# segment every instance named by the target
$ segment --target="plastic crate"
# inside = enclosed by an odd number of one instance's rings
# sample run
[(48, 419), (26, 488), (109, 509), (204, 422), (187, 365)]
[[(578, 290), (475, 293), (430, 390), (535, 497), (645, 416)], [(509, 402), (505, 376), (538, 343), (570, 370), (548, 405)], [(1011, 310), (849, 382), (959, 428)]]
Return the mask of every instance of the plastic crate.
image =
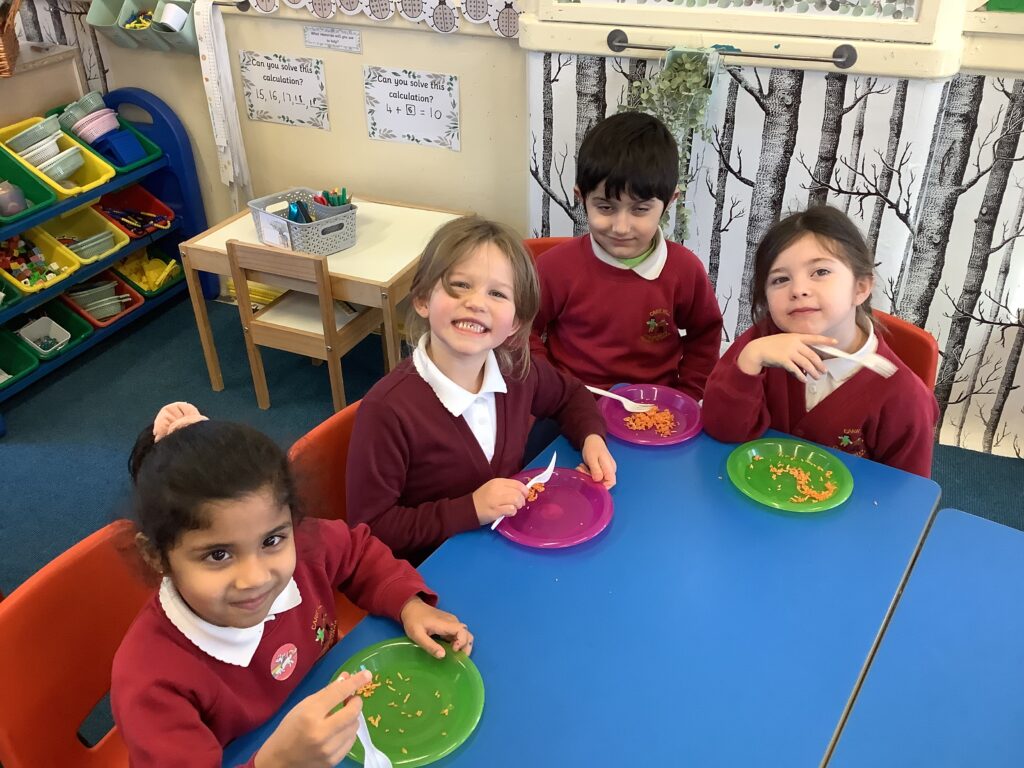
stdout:
[(22, 212), (9, 216), (0, 216), (0, 225), (7, 225), (37, 212), (42, 208), (47, 207), (56, 202), (56, 195), (33, 173), (17, 160), (4, 148), (0, 148), (0, 180), (7, 180), (20, 187), (30, 205)]
[[(126, 130), (135, 136), (142, 146), (146, 153), (145, 157), (135, 162), (123, 166), (119, 165), (87, 143), (82, 142), (86, 149), (99, 157), (113, 167), (117, 173), (126, 173), (153, 161), (159, 158), (163, 153), (162, 149), (136, 129), (132, 124), (119, 116), (118, 120), (121, 130)], [(68, 105), (61, 105), (45, 112), (45, 116), (62, 114)], [(93, 5), (96, 5), (97, 0), (93, 0)]]
[[(123, 278), (126, 283), (145, 298), (151, 298), (159, 295), (184, 279), (184, 272), (179, 261), (168, 257), (160, 250), (154, 248), (152, 255), (145, 249), (136, 253), (116, 265), (113, 270), (119, 277)], [(158, 269), (161, 273), (174, 262), (177, 269), (156, 288), (152, 289), (142, 284), (139, 277), (139, 271), (146, 262), (155, 259), (163, 262), (164, 266)]]
[(70, 236), (80, 240), (104, 231), (110, 232), (113, 238), (113, 246), (104, 251), (87, 257), (80, 256), (69, 249), (79, 262), (83, 264), (91, 263), (104, 258), (126, 246), (130, 241), (127, 234), (105, 217), (90, 207), (84, 207), (44, 222), (38, 227), (59, 241), (62, 236)]
[[(97, 276), (95, 282), (114, 281), (116, 285), (113, 292), (116, 296), (127, 296), (131, 298), (117, 313), (104, 318), (96, 317), (66, 294), (60, 297), (61, 301), (72, 311), (84, 319), (95, 328), (104, 328), (116, 322), (126, 315), (138, 308), (144, 303), (144, 298), (124, 280), (112, 271), (108, 270)], [(75, 288), (85, 288), (94, 281), (89, 282)]]
[[(93, 334), (94, 330), (92, 325), (72, 311), (61, 302), (58, 297), (28, 314), (32, 317), (48, 317), (69, 333), (70, 337), (66, 345), (61, 348), (57, 354), (61, 354), (73, 349)], [(12, 325), (24, 325), (24, 317), (12, 321)], [(55, 353), (40, 359), (48, 359), (57, 355)]]
[[(13, 154), (9, 153), (13, 158), (37, 178), (61, 200), (89, 191), (109, 181), (115, 174), (113, 167), (92, 152), (83, 151), (83, 165), (62, 183), (54, 181), (30, 164)], [(0, 129), (0, 143), (6, 151), (6, 140), (34, 124), (43, 121), (43, 117), (34, 117)], [(59, 150), (64, 151), (74, 146), (82, 148), (83, 144), (62, 131), (58, 139)]]
[(27, 346), (10, 331), (0, 330), (0, 370), (3, 370), (7, 377), (0, 377), (0, 389), (10, 386), (26, 376), (38, 367), (40, 361), (30, 350)]
[(109, 193), (103, 196), (95, 207), (98, 212), (110, 221), (132, 239), (138, 239), (158, 230), (163, 227), (156, 224), (145, 227), (145, 231), (134, 232), (120, 223), (117, 219), (107, 213), (102, 209), (128, 210), (141, 211), (156, 214), (164, 218), (164, 223), (169, 225), (175, 215), (172, 209), (159, 200), (140, 185), (134, 185), (124, 189)]
[[(313, 197), (318, 193), (312, 189), (298, 187), (280, 193), (259, 198), (248, 202), (259, 239), (266, 244), (289, 248), (296, 251), (326, 256), (347, 249), (356, 243), (356, 215), (357, 209), (354, 205), (344, 212), (309, 223), (299, 223), (288, 220), (286, 216), (289, 202), (303, 201), (308, 207), (313, 205)], [(287, 237), (287, 244), (281, 241)]]
[(20, 301), (23, 295), (18, 289), (4, 281), (0, 281), (0, 305), (0, 309), (4, 310)]
[(53, 280), (38, 282), (34, 285), (26, 286), (5, 269), (0, 269), (0, 277), (23, 293), (35, 293), (49, 287), (66, 278), (80, 267), (80, 263), (72, 253), (40, 228), (36, 227), (28, 230), (17, 237), (26, 238), (39, 248), (46, 260), (47, 264), (54, 262), (65, 268), (63, 272)]

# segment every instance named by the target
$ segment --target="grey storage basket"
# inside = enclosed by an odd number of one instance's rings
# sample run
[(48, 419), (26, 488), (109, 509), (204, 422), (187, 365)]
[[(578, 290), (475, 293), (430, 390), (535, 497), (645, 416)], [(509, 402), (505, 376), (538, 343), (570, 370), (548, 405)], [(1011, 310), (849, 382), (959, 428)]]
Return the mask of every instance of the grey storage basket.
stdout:
[(266, 237), (262, 229), (261, 216), (271, 215), (287, 226), (292, 250), (319, 255), (328, 255), (347, 249), (356, 243), (356, 206), (352, 206), (346, 211), (307, 223), (297, 223), (287, 219), (288, 203), (303, 201), (311, 211), (314, 205), (313, 198), (318, 193), (313, 189), (298, 187), (280, 193), (259, 198), (248, 202), (260, 241), (275, 246), (275, 241), (268, 232)]

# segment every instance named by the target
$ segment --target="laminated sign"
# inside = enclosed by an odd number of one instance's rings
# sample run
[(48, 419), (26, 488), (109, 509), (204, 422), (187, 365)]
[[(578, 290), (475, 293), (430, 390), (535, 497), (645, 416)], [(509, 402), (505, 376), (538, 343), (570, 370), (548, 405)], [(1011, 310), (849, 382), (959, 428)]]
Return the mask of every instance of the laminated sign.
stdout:
[(369, 138), (441, 147), (455, 151), (460, 151), (460, 110), (458, 77), (452, 75), (364, 66), (364, 94)]

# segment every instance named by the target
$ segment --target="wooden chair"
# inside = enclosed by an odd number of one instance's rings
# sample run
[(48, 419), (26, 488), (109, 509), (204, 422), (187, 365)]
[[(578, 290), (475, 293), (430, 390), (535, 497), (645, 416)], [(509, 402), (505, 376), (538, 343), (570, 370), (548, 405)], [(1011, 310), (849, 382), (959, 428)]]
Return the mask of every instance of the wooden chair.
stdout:
[[(346, 470), (348, 453), (357, 410), (361, 401), (356, 401), (331, 417), (297, 440), (288, 451), (302, 507), (308, 516), (330, 519), (347, 520), (346, 497)], [(336, 609), (339, 634), (349, 632), (366, 614), (341, 593), (336, 592)]]
[[(383, 314), (380, 308), (361, 308), (353, 315), (345, 315), (333, 298), (326, 257), (228, 240), (227, 252), (238, 301), (239, 311), (258, 404), (261, 409), (269, 409), (270, 402), (262, 360), (258, 346), (266, 346), (326, 361), (330, 377), (334, 410), (341, 411), (346, 404), (340, 358), (372, 331), (379, 328), (383, 331)], [(288, 288), (286, 292), (254, 315), (248, 287), (249, 279)]]
[(82, 742), (77, 734), (83, 722), (110, 687), (112, 659), (127, 630), (155, 588), (144, 582), (141, 562), (135, 562), (134, 528), (123, 519), (98, 530), (47, 564), (0, 602), (0, 657), (9, 660), (4, 666), (3, 694), (0, 698), (0, 763), (6, 768), (39, 768), (43, 766), (77, 766), (81, 768), (128, 768), (128, 752), (115, 726), (92, 748)]
[(528, 238), (523, 241), (524, 245), (533, 257), (534, 263), (541, 254), (554, 247), (570, 239), (569, 237), (546, 237), (542, 238)]
[(898, 317), (873, 309), (872, 314), (885, 330), (884, 338), (893, 351), (926, 385), (929, 389), (934, 390), (939, 353), (936, 339), (927, 331)]

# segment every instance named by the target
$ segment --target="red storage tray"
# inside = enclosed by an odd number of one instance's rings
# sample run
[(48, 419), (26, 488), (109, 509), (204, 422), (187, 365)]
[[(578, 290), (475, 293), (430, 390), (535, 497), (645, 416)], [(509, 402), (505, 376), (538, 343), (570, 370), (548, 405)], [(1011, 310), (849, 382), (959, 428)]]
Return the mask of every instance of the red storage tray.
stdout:
[[(138, 184), (110, 193), (103, 196), (94, 208), (117, 226), (131, 238), (136, 239), (143, 237), (162, 228), (166, 229), (174, 218), (174, 211)], [(134, 231), (123, 225), (115, 218), (104, 212), (103, 207), (119, 210), (143, 211), (164, 217), (164, 221), (159, 225), (154, 224), (144, 227), (145, 231)]]
[(58, 297), (75, 312), (96, 328), (104, 328), (116, 322), (129, 313), (140, 307), (144, 302), (144, 298), (119, 276), (109, 269), (97, 275), (86, 283), (80, 284), (75, 288), (81, 288), (90, 283), (95, 282), (116, 281), (115, 295), (129, 295), (131, 299), (120, 312), (102, 320), (96, 319), (71, 299), (64, 295)]

